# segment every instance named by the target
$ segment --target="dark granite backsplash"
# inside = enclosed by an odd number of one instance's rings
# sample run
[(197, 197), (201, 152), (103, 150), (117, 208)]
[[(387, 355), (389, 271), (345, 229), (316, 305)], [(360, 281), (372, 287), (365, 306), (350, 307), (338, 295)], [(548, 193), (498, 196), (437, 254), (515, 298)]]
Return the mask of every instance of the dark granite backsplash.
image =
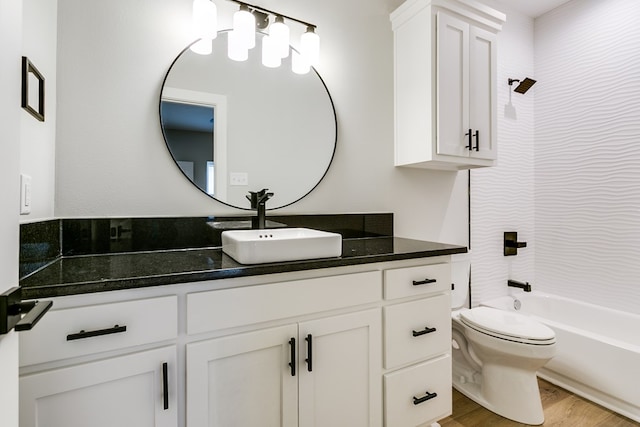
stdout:
[[(20, 264), (20, 277), (24, 277), (63, 256), (87, 255), (194, 248), (217, 247), (221, 246), (221, 232), (227, 229), (250, 228), (250, 215), (241, 217), (188, 217), (166, 218), (114, 218), (92, 219), (62, 219), (21, 225)], [(268, 215), (267, 220), (275, 227), (305, 227), (339, 233), (346, 239), (389, 236), (393, 236), (393, 213), (369, 213), (362, 214), (284, 215)]]
[(21, 224), (20, 229), (19, 270), (20, 277), (23, 277), (56, 260), (61, 256), (61, 220), (50, 220), (35, 223)]

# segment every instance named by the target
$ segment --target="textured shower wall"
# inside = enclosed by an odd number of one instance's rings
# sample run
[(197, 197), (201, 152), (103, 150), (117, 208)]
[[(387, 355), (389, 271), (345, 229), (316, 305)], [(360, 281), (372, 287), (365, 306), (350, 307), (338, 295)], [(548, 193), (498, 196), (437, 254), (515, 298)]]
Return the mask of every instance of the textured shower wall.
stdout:
[[(507, 14), (507, 22), (499, 35), (498, 54), (498, 167), (471, 170), (471, 195), (472, 223), (471, 242), (472, 264), (471, 278), (472, 282), (472, 301), (474, 305), (482, 300), (507, 294), (506, 280), (511, 279), (531, 282), (535, 287), (534, 266), (534, 170), (533, 166), (534, 102), (537, 84), (524, 95), (511, 92), (507, 82), (508, 78), (522, 79), (527, 76), (535, 78), (533, 42), (534, 38), (534, 24), (532, 19), (509, 9), (500, 4), (486, 2)], [(518, 231), (520, 240), (528, 242), (528, 248), (519, 250), (519, 256), (503, 257), (503, 231)]]
[(636, 0), (575, 0), (536, 20), (535, 33), (536, 94), (535, 155), (535, 196), (536, 216), (535, 275), (538, 289), (626, 311), (637, 312), (640, 305), (640, 25), (640, 2)]

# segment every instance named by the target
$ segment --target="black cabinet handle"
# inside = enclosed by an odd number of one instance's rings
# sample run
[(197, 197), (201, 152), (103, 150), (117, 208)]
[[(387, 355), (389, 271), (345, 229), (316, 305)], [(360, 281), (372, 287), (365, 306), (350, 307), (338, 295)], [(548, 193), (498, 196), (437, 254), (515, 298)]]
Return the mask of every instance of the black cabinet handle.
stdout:
[(465, 136), (468, 136), (468, 144), (465, 148), (469, 149), (467, 150), (471, 150), (473, 149), (472, 138), (472, 129), (469, 129), (468, 133), (465, 133)]
[(36, 324), (53, 305), (53, 301), (32, 301), (22, 302), (22, 287), (13, 287), (0, 295), (0, 334), (5, 334), (14, 329), (17, 331), (31, 330)]
[(110, 328), (103, 329), (90, 331), (86, 331), (82, 330), (77, 333), (67, 335), (67, 341), (90, 338), (93, 337), (112, 334), (126, 332), (127, 328), (126, 326), (115, 325), (114, 327)]
[(295, 338), (292, 337), (289, 341), (290, 347), (290, 357), (291, 361), (289, 364), (291, 372), (291, 376), (295, 376), (296, 374), (296, 347)]
[(312, 349), (312, 335), (310, 334), (309, 333), (305, 339), (307, 342), (307, 359), (306, 359), (308, 372), (312, 372), (312, 358), (313, 354)]
[(480, 131), (476, 130), (474, 136), (476, 138), (476, 142), (475, 147), (474, 146), (475, 151), (479, 151), (479, 132)]
[(169, 408), (169, 400), (168, 379), (168, 363), (164, 362), (162, 366), (163, 378), (163, 405), (165, 411)]
[(412, 331), (413, 337), (416, 337), (434, 332), (436, 331), (436, 328), (433, 328), (425, 327), (425, 329), (420, 331), (416, 331), (414, 330)]
[(416, 405), (420, 404), (436, 397), (437, 397), (437, 393), (430, 393), (427, 391), (425, 396), (421, 397), (422, 398), (413, 397), (413, 404)]
[(429, 284), (437, 282), (437, 280), (435, 279), (428, 279), (428, 278), (421, 281), (413, 281), (413, 286), (423, 285), (425, 284)]

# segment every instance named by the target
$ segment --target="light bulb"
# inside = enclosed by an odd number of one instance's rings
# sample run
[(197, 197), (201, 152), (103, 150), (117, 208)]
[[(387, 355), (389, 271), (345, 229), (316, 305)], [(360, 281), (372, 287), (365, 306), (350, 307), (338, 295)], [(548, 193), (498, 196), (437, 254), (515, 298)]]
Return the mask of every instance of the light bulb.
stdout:
[(254, 15), (249, 10), (248, 6), (244, 5), (241, 5), (239, 10), (233, 14), (233, 30), (237, 35), (239, 37), (240, 43), (244, 44), (247, 49), (251, 49), (254, 48), (256, 43), (255, 38), (255, 33), (256, 23)]
[(217, 9), (215, 4), (209, 0), (193, 0), (192, 17), (196, 37), (211, 40), (217, 38)]
[(272, 40), (271, 36), (264, 36), (262, 39), (262, 64), (266, 67), (272, 68), (276, 68), (280, 66), (282, 61), (280, 56), (276, 50)]
[(290, 31), (288, 26), (284, 22), (284, 18), (281, 16), (277, 16), (274, 23), (270, 26), (269, 30), (269, 34), (274, 42), (276, 51), (277, 51), (281, 58), (286, 58), (289, 54), (289, 41)]
[(300, 54), (294, 50), (292, 53), (292, 71), (297, 74), (307, 74), (310, 70), (310, 65), (306, 57)]
[(302, 34), (300, 41), (300, 53), (306, 58), (310, 65), (315, 66), (319, 65), (319, 47), (320, 41), (319, 37), (315, 32), (315, 27), (309, 26), (304, 34)]
[(202, 38), (196, 42), (191, 45), (190, 49), (195, 53), (202, 55), (210, 55), (212, 52), (212, 40), (210, 39)]
[(235, 61), (246, 61), (248, 58), (248, 50), (242, 41), (239, 35), (233, 30), (228, 32), (228, 57)]

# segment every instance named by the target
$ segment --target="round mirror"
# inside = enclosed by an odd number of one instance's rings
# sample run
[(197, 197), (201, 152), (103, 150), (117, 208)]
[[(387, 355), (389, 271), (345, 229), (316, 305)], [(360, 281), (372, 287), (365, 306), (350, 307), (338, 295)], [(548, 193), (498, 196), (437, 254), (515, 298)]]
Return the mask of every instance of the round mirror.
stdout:
[(337, 132), (336, 114), (330, 95), (323, 81), (315, 69), (304, 75), (293, 73), (290, 54), (278, 68), (266, 68), (261, 61), (261, 40), (264, 34), (258, 34), (257, 47), (249, 51), (249, 60), (238, 63), (227, 58), (227, 31), (221, 31), (213, 42), (213, 53), (209, 55), (196, 54), (188, 47), (176, 58), (166, 75), (161, 94), (160, 107), (160, 119), (165, 142), (177, 165), (191, 182), (204, 192), (222, 203), (239, 208), (250, 209), (250, 203), (246, 196), (252, 191), (267, 189), (274, 194), (267, 204), (267, 208), (272, 209), (289, 205), (299, 200), (315, 188), (327, 172), (335, 151)]

